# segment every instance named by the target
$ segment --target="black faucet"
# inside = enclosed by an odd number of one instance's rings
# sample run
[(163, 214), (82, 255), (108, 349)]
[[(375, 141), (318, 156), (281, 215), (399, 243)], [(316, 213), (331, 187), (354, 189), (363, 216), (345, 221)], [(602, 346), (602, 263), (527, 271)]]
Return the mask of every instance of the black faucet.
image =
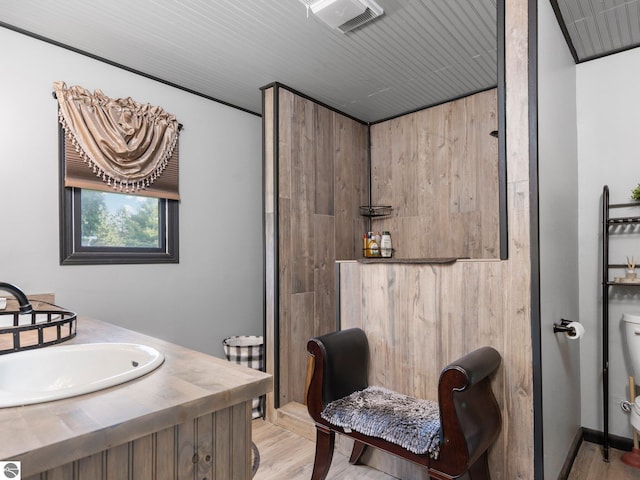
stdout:
[(26, 314), (32, 313), (33, 309), (24, 292), (17, 287), (8, 283), (0, 282), (0, 290), (6, 291), (12, 293), (18, 301), (20, 306), (19, 309), (21, 313)]

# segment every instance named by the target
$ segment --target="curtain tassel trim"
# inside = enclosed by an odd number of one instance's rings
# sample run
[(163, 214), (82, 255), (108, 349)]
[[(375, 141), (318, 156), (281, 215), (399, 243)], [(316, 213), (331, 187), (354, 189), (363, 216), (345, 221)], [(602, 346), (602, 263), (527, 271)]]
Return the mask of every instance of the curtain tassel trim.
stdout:
[(115, 191), (125, 193), (136, 193), (149, 187), (163, 174), (177, 145), (180, 126), (174, 116), (165, 112), (162, 108), (139, 104), (130, 98), (124, 99), (111, 99), (98, 90), (93, 94), (78, 86), (67, 88), (64, 82), (55, 82), (54, 87), (59, 104), (58, 117), (65, 134), (82, 160), (94, 174)]

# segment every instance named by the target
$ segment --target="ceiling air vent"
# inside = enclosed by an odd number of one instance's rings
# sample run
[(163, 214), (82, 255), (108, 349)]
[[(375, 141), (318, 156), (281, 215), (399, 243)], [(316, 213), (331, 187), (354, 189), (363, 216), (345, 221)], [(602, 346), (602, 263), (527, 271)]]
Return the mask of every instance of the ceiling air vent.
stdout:
[(363, 25), (368, 22), (382, 15), (384, 11), (381, 7), (372, 0), (300, 0), (300, 2), (310, 8), (313, 14), (332, 28), (337, 29), (345, 33)]

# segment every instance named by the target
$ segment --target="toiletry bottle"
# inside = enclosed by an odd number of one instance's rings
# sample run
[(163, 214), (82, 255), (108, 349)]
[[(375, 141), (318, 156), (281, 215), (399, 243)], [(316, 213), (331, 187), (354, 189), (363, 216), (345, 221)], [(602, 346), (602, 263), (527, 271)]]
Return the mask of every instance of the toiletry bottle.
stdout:
[(381, 240), (380, 248), (382, 257), (388, 258), (392, 257), (392, 243), (390, 233), (389, 231), (383, 231), (382, 235)]
[(376, 240), (374, 235), (369, 240), (368, 248), (369, 254), (369, 256), (374, 257), (379, 257), (380, 255), (380, 250), (379, 245)]
[(369, 257), (369, 239), (367, 234), (364, 234), (363, 237), (363, 256), (365, 257)]
[(373, 256), (371, 246), (371, 241), (373, 238), (373, 232), (369, 231), (368, 233), (367, 231), (366, 248), (366, 257), (371, 257)]

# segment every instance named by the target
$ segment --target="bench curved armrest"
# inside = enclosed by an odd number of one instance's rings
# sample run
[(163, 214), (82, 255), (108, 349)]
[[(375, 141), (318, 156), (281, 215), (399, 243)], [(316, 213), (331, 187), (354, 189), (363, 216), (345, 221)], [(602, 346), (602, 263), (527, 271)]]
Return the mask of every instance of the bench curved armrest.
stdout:
[(448, 365), (443, 370), (441, 376), (450, 370), (454, 369), (459, 371), (465, 376), (467, 380), (465, 388), (471, 387), (493, 373), (499, 366), (501, 362), (501, 356), (494, 348), (486, 346), (473, 351)]
[(441, 471), (464, 473), (495, 441), (501, 429), (501, 415), (499, 407), (491, 389), (489, 376), (500, 366), (501, 355), (492, 347), (483, 347), (468, 354), (444, 368), (441, 374), (438, 389), (438, 399), (440, 411), (442, 433), (440, 458), (432, 463)]

